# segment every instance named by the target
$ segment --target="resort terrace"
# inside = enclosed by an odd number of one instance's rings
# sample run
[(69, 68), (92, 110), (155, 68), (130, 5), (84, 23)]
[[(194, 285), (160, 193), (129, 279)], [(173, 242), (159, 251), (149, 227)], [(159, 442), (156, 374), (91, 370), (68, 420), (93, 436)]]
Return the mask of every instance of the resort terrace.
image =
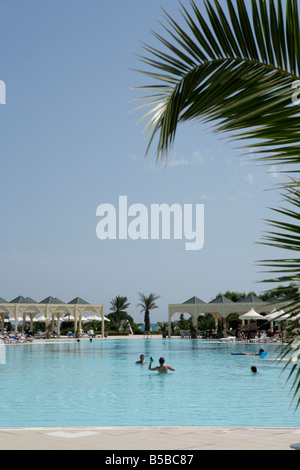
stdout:
[(2, 335), (4, 332), (4, 324), (5, 318), (9, 313), (12, 317), (11, 321), (14, 323), (15, 333), (17, 333), (18, 324), (21, 320), (23, 324), (23, 329), (26, 322), (30, 323), (30, 329), (33, 330), (33, 321), (45, 321), (46, 323), (50, 321), (57, 321), (57, 334), (60, 335), (60, 325), (62, 318), (69, 320), (74, 321), (74, 333), (81, 328), (81, 323), (84, 318), (83, 314), (96, 314), (102, 322), (102, 337), (104, 337), (104, 323), (105, 319), (104, 312), (104, 306), (100, 304), (90, 304), (78, 296), (66, 304), (58, 298), (49, 296), (39, 303), (28, 297), (19, 296), (9, 302), (0, 297), (0, 308)]
[[(81, 329), (81, 325), (82, 321), (86, 320), (86, 315), (96, 315), (102, 323), (101, 328), (102, 338), (104, 338), (104, 323), (106, 319), (104, 315), (104, 304), (91, 304), (79, 297), (77, 297), (67, 303), (64, 302), (58, 298), (50, 296), (38, 302), (28, 297), (19, 296), (8, 302), (0, 297), (1, 334), (4, 330), (5, 319), (10, 315), (10, 320), (14, 324), (15, 334), (18, 330), (18, 323), (22, 323), (24, 328), (25, 323), (29, 323), (31, 332), (33, 329), (33, 322), (38, 321), (42, 321), (47, 323), (57, 321), (57, 334), (60, 335), (60, 326), (62, 321), (74, 321), (74, 333)], [(244, 315), (251, 311), (257, 312), (259, 314), (268, 314), (282, 311), (287, 304), (286, 302), (278, 301), (274, 300), (265, 302), (254, 295), (250, 295), (236, 302), (233, 301), (222, 295), (207, 303), (195, 296), (180, 304), (168, 304), (168, 334), (171, 338), (171, 326), (172, 316), (176, 314), (189, 314), (192, 318), (193, 325), (197, 330), (197, 321), (200, 314), (211, 314), (215, 319), (216, 327), (219, 319), (225, 327), (227, 316), (235, 312), (241, 317), (242, 325), (245, 321)]]
[[(269, 314), (272, 312), (280, 312), (283, 308), (287, 306), (287, 302), (277, 301), (275, 299), (265, 302), (254, 295), (250, 295), (236, 302), (229, 299), (223, 295), (217, 297), (208, 303), (195, 296), (180, 304), (168, 304), (168, 321), (169, 329), (168, 333), (171, 337), (171, 317), (177, 313), (184, 314), (189, 314), (192, 318), (193, 325), (197, 330), (197, 320), (200, 314), (211, 314), (215, 319), (216, 327), (219, 319), (225, 327), (226, 319), (231, 313), (236, 313), (241, 317), (250, 311), (253, 310), (259, 314)], [(242, 324), (245, 322), (245, 318), (241, 318)]]

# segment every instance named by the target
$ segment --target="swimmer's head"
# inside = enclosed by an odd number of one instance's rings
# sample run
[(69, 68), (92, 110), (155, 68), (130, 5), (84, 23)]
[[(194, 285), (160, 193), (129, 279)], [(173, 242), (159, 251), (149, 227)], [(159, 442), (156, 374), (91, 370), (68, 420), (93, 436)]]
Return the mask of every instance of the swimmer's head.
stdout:
[(165, 358), (161, 357), (160, 356), (159, 361), (160, 365), (163, 365), (165, 361)]
[(252, 373), (256, 373), (257, 371), (257, 370), (256, 366), (252, 366), (251, 369)]
[(140, 360), (144, 360), (144, 355), (142, 353), (140, 356)]

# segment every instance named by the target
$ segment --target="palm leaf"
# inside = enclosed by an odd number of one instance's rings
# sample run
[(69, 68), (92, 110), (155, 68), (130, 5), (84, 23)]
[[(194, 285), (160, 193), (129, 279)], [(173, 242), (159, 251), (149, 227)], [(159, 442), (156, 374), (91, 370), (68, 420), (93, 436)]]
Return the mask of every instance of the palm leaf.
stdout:
[[(147, 153), (157, 137), (157, 161), (164, 161), (174, 143), (178, 124), (185, 121), (192, 120), (214, 123), (214, 131), (229, 133), (231, 138), (251, 141), (246, 147), (256, 145), (259, 158), (267, 163), (288, 163), (299, 164), (299, 108), (292, 103), (292, 85), (300, 76), (300, 39), (298, 6), (296, 0), (287, 0), (285, 16), (279, 0), (276, 7), (274, 1), (252, 0), (251, 15), (244, 0), (237, 0), (235, 6), (232, 0), (227, 0), (227, 12), (222, 8), (219, 0), (205, 0), (206, 18), (202, 14), (194, 1), (190, 1), (191, 13), (181, 4), (181, 13), (186, 27), (181, 26), (165, 12), (165, 22), (162, 26), (167, 37), (153, 33), (163, 50), (144, 44), (143, 47), (147, 54), (138, 58), (149, 68), (140, 72), (160, 84), (143, 86), (143, 90), (155, 90), (156, 94), (149, 96), (149, 112), (142, 117), (148, 121), (144, 131), (150, 138)], [(146, 100), (147, 95), (139, 99)]]
[[(298, 186), (288, 185), (282, 199), (292, 206), (296, 208), (296, 210), (281, 208), (273, 209), (271, 210), (287, 218), (287, 221), (267, 219), (268, 225), (277, 229), (277, 231), (269, 231), (263, 238), (261, 244), (291, 251), (300, 252), (300, 191)], [(285, 282), (293, 280), (299, 284), (300, 280), (300, 257), (292, 259), (286, 259), (262, 260), (260, 265), (271, 267), (273, 268), (272, 272), (281, 275), (278, 277), (266, 280), (263, 282)], [(297, 303), (300, 299), (300, 295), (296, 294), (296, 299)], [(298, 308), (300, 310), (300, 303)]]
[[(292, 183), (287, 186), (286, 191), (283, 195), (283, 199), (292, 208), (271, 209), (286, 219), (280, 221), (270, 219), (266, 220), (269, 225), (277, 230), (268, 232), (264, 237), (262, 244), (299, 253), (300, 249), (300, 193), (299, 186)], [(291, 388), (294, 390), (293, 398), (296, 402), (297, 408), (300, 404), (300, 370), (299, 366), (300, 356), (300, 351), (299, 330), (299, 324), (296, 322), (288, 337), (285, 345), (280, 354), (282, 360), (289, 356), (288, 360), (285, 365), (284, 369), (292, 365), (288, 378), (294, 377)], [(284, 259), (264, 260), (260, 262), (263, 266), (272, 268), (272, 273), (277, 275), (263, 282), (271, 282), (282, 283), (294, 281), (298, 286), (300, 281), (300, 256), (293, 259)], [(290, 316), (290, 322), (295, 321), (295, 317), (300, 313), (300, 290), (298, 289), (284, 298), (288, 303), (285, 310)]]

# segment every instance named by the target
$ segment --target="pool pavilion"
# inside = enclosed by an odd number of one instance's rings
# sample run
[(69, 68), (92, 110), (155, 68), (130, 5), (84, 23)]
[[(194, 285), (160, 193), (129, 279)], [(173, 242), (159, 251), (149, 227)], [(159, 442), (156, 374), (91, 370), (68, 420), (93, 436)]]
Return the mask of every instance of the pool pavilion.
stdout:
[[(218, 320), (221, 320), (225, 330), (226, 319), (230, 313), (237, 313), (240, 317), (248, 312), (252, 309), (259, 314), (266, 313), (271, 313), (274, 309), (279, 311), (287, 305), (282, 302), (277, 302), (273, 301), (265, 302), (254, 295), (250, 295), (236, 302), (234, 302), (223, 295), (222, 295), (207, 303), (195, 296), (180, 304), (168, 304), (168, 333), (171, 337), (171, 320), (173, 315), (177, 313), (188, 314), (192, 317), (193, 326), (197, 329), (197, 321), (200, 314), (210, 314), (214, 317), (216, 326), (217, 327)], [(245, 321), (242, 317), (242, 326)]]
[(69, 319), (74, 322), (74, 335), (77, 330), (81, 330), (81, 322), (85, 319), (84, 314), (92, 314), (97, 315), (102, 323), (102, 339), (104, 336), (104, 306), (100, 304), (90, 304), (78, 296), (66, 304), (58, 298), (49, 296), (39, 303), (28, 297), (19, 296), (9, 302), (0, 297), (0, 310), (2, 335), (4, 332), (4, 321), (9, 313), (12, 317), (15, 327), (16, 334), (18, 325), (21, 319), (24, 329), (25, 323), (29, 323), (31, 332), (33, 329), (33, 322), (36, 320), (48, 322), (57, 321), (57, 334), (60, 335), (60, 325), (62, 317)]

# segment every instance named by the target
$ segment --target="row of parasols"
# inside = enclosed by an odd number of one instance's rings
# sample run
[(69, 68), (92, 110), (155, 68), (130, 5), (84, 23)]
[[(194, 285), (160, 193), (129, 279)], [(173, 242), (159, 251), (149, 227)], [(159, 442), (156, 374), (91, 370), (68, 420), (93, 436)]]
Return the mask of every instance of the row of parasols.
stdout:
[[(100, 316), (96, 314), (83, 314), (81, 317), (81, 321), (83, 322), (100, 321), (102, 320)], [(60, 318), (60, 322), (70, 322), (75, 321), (75, 317), (70, 314), (66, 314)], [(38, 314), (32, 318), (33, 323), (34, 322), (46, 322), (46, 317), (42, 314)], [(10, 313), (7, 318), (3, 319), (5, 323), (12, 322), (10, 323), (15, 323), (15, 319)], [(22, 314), (17, 319), (17, 323), (23, 323), (24, 319)], [(25, 315), (25, 322), (31, 322), (31, 318), (27, 315)], [(108, 318), (104, 316), (104, 320), (109, 321), (109, 319)], [(47, 321), (51, 319), (48, 316)]]
[(270, 313), (266, 315), (262, 315), (258, 313), (252, 308), (249, 312), (240, 316), (239, 319), (244, 320), (266, 320), (270, 322), (271, 321), (282, 321), (290, 319), (293, 320), (299, 320), (300, 318), (300, 313), (296, 315), (292, 315), (291, 313), (285, 313), (283, 309), (278, 311), (274, 308)]
[[(281, 321), (289, 319), (298, 320), (300, 319), (300, 313), (293, 317), (290, 313), (285, 313), (284, 310), (279, 310), (273, 309), (270, 313), (266, 315), (262, 315), (258, 313), (252, 308), (248, 312), (240, 316), (239, 319), (244, 320), (258, 320), (277, 321)], [(92, 314), (83, 314), (81, 317), (81, 321), (85, 322), (96, 321), (101, 321), (101, 317), (99, 315), (90, 313)], [(66, 314), (60, 318), (60, 322), (70, 322), (75, 321), (74, 316), (70, 314)], [(33, 317), (33, 322), (46, 322), (46, 316), (39, 314)], [(14, 323), (15, 321), (14, 317), (10, 313), (7, 318), (4, 319), (4, 322), (9, 322)], [(17, 318), (17, 323), (23, 323), (24, 319), (22, 315)], [(31, 318), (27, 315), (25, 315), (25, 322), (30, 322)], [(108, 317), (104, 317), (104, 320), (109, 321)]]

